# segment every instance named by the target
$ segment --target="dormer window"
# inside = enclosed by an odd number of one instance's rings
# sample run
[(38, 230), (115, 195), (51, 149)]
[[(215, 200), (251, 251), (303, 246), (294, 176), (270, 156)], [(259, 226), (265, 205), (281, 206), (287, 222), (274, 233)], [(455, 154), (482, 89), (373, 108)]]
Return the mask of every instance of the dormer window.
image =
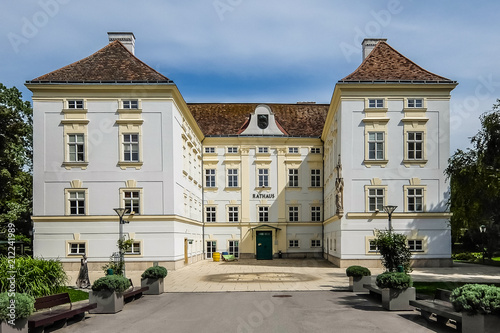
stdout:
[(123, 103), (123, 109), (138, 109), (138, 101), (136, 100), (124, 100)]

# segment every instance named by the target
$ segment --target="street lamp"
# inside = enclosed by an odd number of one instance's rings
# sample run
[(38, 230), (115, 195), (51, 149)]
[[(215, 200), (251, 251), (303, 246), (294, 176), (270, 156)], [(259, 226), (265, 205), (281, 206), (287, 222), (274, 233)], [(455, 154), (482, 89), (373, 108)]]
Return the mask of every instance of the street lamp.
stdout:
[(486, 244), (485, 239), (486, 226), (485, 225), (481, 225), (479, 228), (480, 230), (482, 243), (483, 251), (482, 259), (484, 264), (486, 248), (485, 247)]
[(391, 218), (392, 214), (397, 207), (398, 206), (390, 205), (386, 205), (388, 206), (383, 206), (383, 210), (388, 214), (388, 219), (389, 231), (392, 230)]
[[(128, 223), (130, 222), (125, 220), (124, 221), (123, 217), (128, 211), (128, 209), (124, 208), (114, 208), (115, 213), (116, 212), (119, 217), (119, 240), (123, 242), (123, 224)], [(122, 267), (123, 271), (123, 275), (125, 278), (125, 274), (124, 253), (123, 248), (120, 244), (119, 248), (120, 262), (120, 267)]]

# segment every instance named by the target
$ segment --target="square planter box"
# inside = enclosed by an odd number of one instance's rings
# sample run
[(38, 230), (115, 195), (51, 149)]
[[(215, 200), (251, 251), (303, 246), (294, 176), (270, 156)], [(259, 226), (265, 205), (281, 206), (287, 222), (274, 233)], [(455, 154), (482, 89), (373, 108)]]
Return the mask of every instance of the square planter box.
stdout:
[(395, 289), (386, 288), (382, 289), (382, 306), (386, 309), (392, 311), (397, 311), (414, 310), (409, 304), (409, 300), (416, 300), (416, 294), (415, 289), (416, 288), (412, 287), (402, 291)]
[(155, 279), (149, 278), (145, 278), (147, 279), (141, 279), (141, 287), (146, 287), (147, 285), (150, 289), (142, 293), (145, 295), (159, 295), (163, 293), (164, 293), (164, 278)]
[(500, 329), (500, 316), (494, 315), (484, 315), (482, 314), (472, 315), (462, 312), (462, 333), (488, 333), (493, 332), (498, 333)]
[(124, 303), (123, 293), (119, 293), (108, 291), (100, 291), (96, 292), (92, 290), (89, 294), (89, 303), (97, 303), (97, 308), (90, 310), (89, 313), (117, 313), (123, 309)]
[(363, 287), (363, 284), (371, 284), (372, 282), (372, 276), (352, 277), (353, 276), (349, 277), (349, 290), (353, 292), (369, 292), (369, 290), (368, 290)]
[(28, 333), (28, 327), (27, 322), (28, 324), (28, 318), (24, 318), (22, 319), (18, 319), (14, 321), (15, 325), (13, 326), (4, 321), (1, 322), (0, 327), (0, 333)]

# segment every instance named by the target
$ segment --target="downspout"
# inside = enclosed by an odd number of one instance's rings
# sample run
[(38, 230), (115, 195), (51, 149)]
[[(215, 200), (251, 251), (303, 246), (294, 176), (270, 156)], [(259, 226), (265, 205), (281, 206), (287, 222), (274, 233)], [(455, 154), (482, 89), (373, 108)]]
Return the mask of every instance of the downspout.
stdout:
[(204, 195), (204, 173), (203, 175), (204, 170), (204, 166), (203, 162), (204, 156), (204, 147), (203, 143), (205, 139), (205, 135), (202, 140), (201, 143), (201, 156), (202, 158), (201, 163), (202, 177), (201, 181), (202, 187), (202, 256), (204, 260), (206, 259), (205, 246), (205, 215), (204, 210), (205, 206)]

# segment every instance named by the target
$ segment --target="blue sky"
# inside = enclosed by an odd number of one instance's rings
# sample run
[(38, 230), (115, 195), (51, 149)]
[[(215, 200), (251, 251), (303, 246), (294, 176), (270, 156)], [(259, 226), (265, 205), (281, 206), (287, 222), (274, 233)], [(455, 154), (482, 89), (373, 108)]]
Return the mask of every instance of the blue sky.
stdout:
[(392, 0), (371, 1), (309, 0), (193, 0), (185, 1), (163, 0), (135, 1), (22, 0), (18, 1), (1, 1), (0, 6), (0, 82), (9, 87), (17, 86), (28, 101), (32, 95), (24, 86), (24, 82), (88, 56), (106, 45), (108, 31), (132, 31), (136, 38), (136, 56), (175, 82), (187, 102), (225, 102), (294, 103), (300, 101), (330, 102), (335, 83), (356, 69), (361, 61), (361, 42), (363, 38), (386, 38), (391, 46), (427, 70), (459, 82), (459, 86), (452, 92), (451, 123), (451, 152), (469, 147), (469, 139), (480, 127), (479, 116), (490, 109), (500, 95), (500, 23), (497, 16), (500, 11), (500, 2), (447, 0), (442, 1)]

